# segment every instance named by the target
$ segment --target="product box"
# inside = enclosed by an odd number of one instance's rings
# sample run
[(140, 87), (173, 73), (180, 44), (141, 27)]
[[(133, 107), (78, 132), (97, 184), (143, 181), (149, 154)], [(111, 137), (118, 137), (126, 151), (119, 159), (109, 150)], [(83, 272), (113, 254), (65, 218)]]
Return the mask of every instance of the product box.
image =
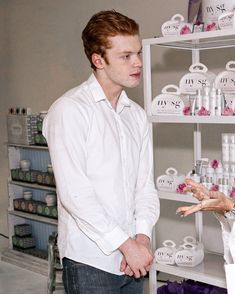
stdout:
[(34, 141), (35, 135), (37, 132), (37, 115), (26, 115), (11, 114), (7, 115), (7, 127), (8, 139), (8, 143), (19, 144), (26, 144), (28, 145), (36, 143)]

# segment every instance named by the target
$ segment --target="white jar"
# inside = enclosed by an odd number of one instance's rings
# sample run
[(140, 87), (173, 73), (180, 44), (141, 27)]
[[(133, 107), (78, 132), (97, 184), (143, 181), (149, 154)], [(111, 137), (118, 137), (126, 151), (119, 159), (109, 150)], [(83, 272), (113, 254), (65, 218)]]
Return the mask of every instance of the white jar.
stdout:
[(50, 193), (48, 193), (47, 195), (46, 193), (45, 200), (47, 204), (47, 206), (55, 206), (57, 202), (57, 199), (56, 194)]
[(32, 198), (32, 191), (24, 191), (23, 194), (23, 198), (28, 201), (29, 200), (33, 199)]
[(20, 168), (24, 171), (29, 171), (30, 167), (30, 161), (25, 159), (24, 160), (20, 160)]
[(217, 25), (218, 18), (221, 14), (227, 12), (232, 11), (232, 9), (235, 4), (235, 0), (202, 0), (202, 18), (204, 23), (210, 23), (215, 22)]

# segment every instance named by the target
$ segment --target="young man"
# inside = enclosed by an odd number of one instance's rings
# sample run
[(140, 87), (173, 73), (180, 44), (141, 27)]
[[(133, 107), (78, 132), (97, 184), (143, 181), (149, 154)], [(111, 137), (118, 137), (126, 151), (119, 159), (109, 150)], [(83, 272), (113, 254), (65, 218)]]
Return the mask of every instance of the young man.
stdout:
[(159, 216), (159, 202), (153, 180), (153, 161), (152, 154), (151, 133), (144, 110), (128, 98), (123, 88), (131, 88), (139, 85), (141, 74), (141, 48), (138, 24), (133, 20), (115, 11), (101, 11), (92, 17), (82, 33), (82, 37), (86, 54), (94, 71), (89, 79), (79, 86), (67, 92), (51, 106), (43, 125), (43, 133), (47, 140), (56, 181), (57, 187), (59, 219), (58, 224), (58, 245), (64, 268), (63, 277), (66, 293), (94, 294), (135, 294), (142, 293), (143, 285), (143, 278), (149, 269), (153, 259), (153, 254), (150, 248), (151, 231)]

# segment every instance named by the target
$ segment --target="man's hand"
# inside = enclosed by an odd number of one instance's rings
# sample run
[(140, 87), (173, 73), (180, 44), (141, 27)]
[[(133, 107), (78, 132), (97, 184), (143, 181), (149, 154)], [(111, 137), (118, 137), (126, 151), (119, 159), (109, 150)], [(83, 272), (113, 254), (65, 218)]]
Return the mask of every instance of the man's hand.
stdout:
[(147, 270), (149, 270), (150, 264), (151, 264), (153, 259), (153, 255), (148, 248), (144, 245), (131, 238), (130, 237), (127, 241), (122, 244), (119, 248), (119, 250), (123, 253), (124, 257), (121, 263), (121, 270), (124, 269), (124, 272), (128, 275), (134, 275), (137, 279), (141, 276), (145, 276), (147, 274)]

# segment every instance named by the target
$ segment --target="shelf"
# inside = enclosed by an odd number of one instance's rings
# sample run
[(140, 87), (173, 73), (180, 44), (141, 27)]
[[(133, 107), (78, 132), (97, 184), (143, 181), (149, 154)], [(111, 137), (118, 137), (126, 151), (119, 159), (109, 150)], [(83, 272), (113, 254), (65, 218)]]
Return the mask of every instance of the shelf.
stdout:
[(183, 116), (165, 115), (157, 115), (153, 116), (149, 116), (148, 118), (150, 122), (157, 123), (178, 123), (197, 124), (234, 124), (235, 122), (235, 116)]
[(220, 30), (208, 32), (202, 32), (196, 33), (177, 36), (170, 36), (155, 38), (145, 39), (142, 41), (144, 45), (154, 45), (159, 46), (190, 50), (197, 49), (199, 50), (210, 49), (226, 48), (235, 47), (235, 29), (227, 29), (225, 30)]
[(48, 224), (57, 225), (58, 223), (57, 219), (50, 218), (42, 216), (36, 215), (38, 214), (33, 214), (21, 211), (11, 210), (10, 210), (7, 212), (11, 215), (12, 215), (28, 219), (34, 220), (40, 222), (46, 223)]
[(56, 188), (54, 187), (46, 186), (35, 184), (25, 183), (27, 182), (13, 181), (12, 180), (8, 182), (10, 183), (8, 184), (11, 184), (24, 187), (35, 189), (41, 190), (52, 191), (56, 191)]
[(166, 265), (154, 263), (151, 270), (157, 271), (161, 271), (169, 274), (177, 276), (202, 282), (220, 287), (226, 288), (226, 284), (224, 268), (224, 261), (223, 256), (215, 254), (210, 253), (206, 253), (203, 263), (195, 267), (182, 267), (170, 265)]
[(192, 196), (188, 194), (184, 194), (169, 192), (162, 191), (158, 191), (158, 195), (160, 199), (169, 200), (180, 202), (194, 203), (198, 203), (198, 200)]
[(30, 149), (43, 150), (48, 150), (48, 147), (47, 146), (33, 145), (19, 144), (7, 143), (7, 146), (10, 147), (22, 148), (26, 149)]

